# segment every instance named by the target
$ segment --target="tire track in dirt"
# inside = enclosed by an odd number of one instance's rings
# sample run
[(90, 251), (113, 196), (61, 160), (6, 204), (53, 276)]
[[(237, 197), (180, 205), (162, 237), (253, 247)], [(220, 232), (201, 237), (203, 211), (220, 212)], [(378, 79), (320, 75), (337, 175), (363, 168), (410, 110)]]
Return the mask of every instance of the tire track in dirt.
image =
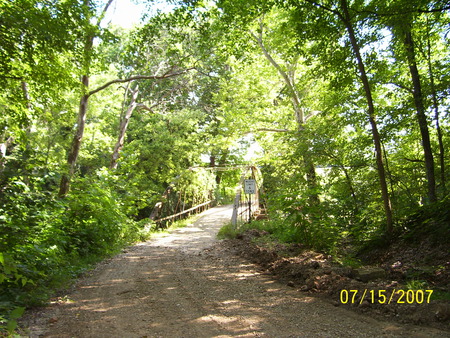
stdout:
[(55, 303), (29, 319), (30, 337), (226, 337), (375, 337), (379, 336), (390, 337), (400, 336), (409, 337), (445, 337), (448, 333), (437, 330), (378, 321), (332, 305), (321, 300), (296, 291), (275, 281), (256, 266), (230, 253), (227, 248), (214, 238), (221, 225), (229, 221), (231, 216), (231, 206), (208, 209), (193, 225), (173, 231), (169, 236), (148, 241), (129, 248), (123, 253), (99, 265), (86, 277), (78, 282), (75, 288), (66, 296), (70, 301)]

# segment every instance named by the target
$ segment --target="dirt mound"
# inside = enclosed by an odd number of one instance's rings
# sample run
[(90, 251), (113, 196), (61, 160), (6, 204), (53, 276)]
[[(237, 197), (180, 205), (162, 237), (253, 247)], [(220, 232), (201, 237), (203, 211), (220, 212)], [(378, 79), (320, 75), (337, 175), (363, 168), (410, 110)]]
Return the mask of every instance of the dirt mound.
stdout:
[[(275, 276), (278, 280), (292, 287), (321, 297), (330, 301), (333, 305), (348, 308), (360, 313), (364, 313), (383, 319), (394, 320), (403, 323), (410, 323), (450, 330), (450, 301), (443, 299), (435, 299), (436, 295), (441, 298), (449, 286), (449, 264), (445, 259), (445, 255), (438, 255), (435, 262), (442, 264), (438, 269), (421, 267), (422, 260), (414, 259), (415, 249), (397, 247), (398, 251), (393, 250), (380, 253), (383, 259), (381, 266), (365, 266), (357, 269), (342, 266), (334, 261), (331, 256), (310, 250), (298, 244), (289, 244), (274, 243), (273, 239), (267, 240), (268, 233), (254, 229), (243, 233), (238, 239), (225, 241), (234, 253), (247, 259), (259, 265)], [(414, 271), (419, 276), (426, 277), (433, 290), (434, 296), (428, 297), (430, 293), (425, 290), (418, 283), (418, 288), (423, 291), (411, 291), (407, 294), (405, 282)]]

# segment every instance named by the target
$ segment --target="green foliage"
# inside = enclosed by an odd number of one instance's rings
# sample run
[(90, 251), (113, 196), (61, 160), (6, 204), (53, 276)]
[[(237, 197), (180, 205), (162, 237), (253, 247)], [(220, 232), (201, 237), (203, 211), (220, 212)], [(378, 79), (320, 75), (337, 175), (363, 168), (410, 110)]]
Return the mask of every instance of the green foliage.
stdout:
[(356, 258), (351, 256), (352, 255), (346, 255), (348, 256), (338, 257), (336, 258), (336, 262), (337, 262), (344, 266), (354, 268), (359, 268), (363, 265), (360, 260)]
[(408, 281), (406, 284), (406, 288), (409, 290), (424, 290), (429, 289), (427, 282), (425, 281), (415, 279)]
[(450, 300), (450, 292), (441, 290), (433, 290), (433, 292), (431, 296), (431, 300), (441, 300), (449, 302)]
[(439, 202), (429, 205), (423, 206), (403, 221), (404, 228), (402, 232), (402, 237), (411, 242), (419, 242), (425, 238), (429, 239), (436, 244), (450, 243), (450, 199), (447, 198)]
[[(6, 334), (12, 337), (17, 327), (17, 321), (23, 314), (25, 310), (25, 307), (11, 307), (8, 303), (4, 302), (0, 304), (0, 334)], [(6, 315), (2, 315), (2, 313), (6, 313)]]
[(334, 237), (322, 229), (315, 229), (310, 226), (303, 226), (297, 223), (292, 224), (288, 221), (284, 221), (280, 219), (274, 220), (266, 220), (254, 221), (236, 226), (229, 224), (222, 227), (219, 232), (218, 237), (219, 239), (234, 238), (249, 229), (256, 229), (264, 231), (277, 240), (284, 243), (303, 243), (318, 250), (329, 251), (333, 248), (335, 237)]
[(237, 227), (235, 226), (230, 223), (228, 223), (220, 228), (218, 233), (217, 236), (218, 239), (233, 239), (237, 237), (238, 235), (242, 233), (242, 229), (241, 227)]
[(98, 176), (82, 178), (75, 181), (71, 195), (65, 200), (55, 199), (54, 195), (40, 190), (39, 179), (33, 184), (12, 179), (4, 188), (4, 194), (2, 198), (0, 237), (1, 252), (0, 257), (0, 287), (5, 290), (0, 297), (0, 302), (16, 305), (30, 305), (45, 302), (52, 289), (59, 287), (84, 270), (90, 264), (105, 256), (113, 254), (126, 244), (146, 239), (153, 228), (151, 224), (137, 223), (129, 218), (126, 213), (127, 209), (122, 203), (118, 203), (118, 196), (111, 188), (111, 183), (104, 171), (100, 171), (101, 180)]
[(193, 206), (213, 198), (213, 192), (216, 186), (215, 177), (214, 172), (200, 168), (195, 168), (197, 169), (190, 170), (182, 174), (175, 182), (176, 191), (177, 191), (187, 197), (183, 198), (183, 199), (187, 206)]
[(108, 187), (103, 185), (101, 181), (92, 182), (91, 178), (80, 179), (74, 183), (71, 194), (68, 198), (68, 208), (62, 231), (69, 239), (64, 249), (68, 252), (72, 252), (76, 251), (79, 255), (84, 256), (94, 253), (112, 253), (115, 249), (115, 243), (120, 244), (127, 232), (128, 219), (121, 211), (116, 199)]

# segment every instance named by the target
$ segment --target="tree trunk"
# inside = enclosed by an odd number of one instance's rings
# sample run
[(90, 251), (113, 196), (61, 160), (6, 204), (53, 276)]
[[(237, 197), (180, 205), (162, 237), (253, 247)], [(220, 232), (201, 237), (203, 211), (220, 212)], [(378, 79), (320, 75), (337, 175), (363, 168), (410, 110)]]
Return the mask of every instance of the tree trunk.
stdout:
[[(67, 161), (68, 168), (68, 172), (63, 174), (60, 184), (59, 196), (62, 197), (66, 196), (69, 191), (70, 187), (70, 181), (75, 172), (76, 164), (80, 149), (84, 133), (88, 104), (89, 96), (90, 95), (86, 94), (81, 97), (78, 116), (77, 123), (77, 129), (73, 139)], [(89, 78), (87, 75), (83, 75), (82, 82), (83, 86), (87, 89), (89, 85)]]
[(381, 141), (375, 117), (375, 111), (371, 89), (359, 47), (349, 14), (347, 0), (341, 0), (341, 7), (343, 11), (343, 15), (341, 18), (349, 35), (353, 51), (357, 60), (358, 68), (361, 81), (363, 85), (368, 107), (368, 116), (375, 148), (377, 169), (378, 174), (386, 219), (386, 232), (390, 234), (393, 230), (393, 225), (392, 208), (389, 194), (386, 179), (386, 175), (383, 161)]
[[(94, 38), (96, 34), (90, 25), (90, 15), (89, 10), (90, 0), (83, 0), (86, 18), (86, 31), (84, 47), (84, 53), (82, 63), (82, 96), (80, 100), (80, 103), (77, 122), (77, 129), (72, 142), (67, 161), (68, 171), (63, 174), (60, 182), (59, 197), (65, 197), (69, 191), (71, 178), (75, 172), (76, 161), (78, 157), (84, 133), (85, 124), (89, 98), (92, 93), (89, 93), (89, 78)], [(100, 24), (113, 0), (108, 0), (102, 11), (98, 17), (98, 21), (96, 27), (100, 27)]]
[[(221, 167), (225, 167), (228, 157), (229, 153), (230, 153), (228, 149), (225, 150), (224, 149), (220, 157), (218, 166)], [(223, 174), (223, 172), (219, 170), (219, 171), (216, 172), (216, 183), (218, 186), (221, 182)]]
[(263, 32), (263, 25), (261, 21), (258, 36), (252, 33), (251, 34), (258, 44), (266, 58), (278, 72), (281, 76), (287, 87), (290, 94), (294, 110), (295, 115), (298, 125), (302, 127), (304, 123), (304, 115), (303, 110), (300, 103), (300, 97), (295, 87), (295, 84), (289, 76), (273, 58), (268, 51), (263, 42), (262, 36)]
[(344, 173), (348, 186), (350, 190), (353, 202), (353, 207), (354, 215), (357, 215), (359, 212), (358, 200), (356, 195), (350, 175), (344, 165), (340, 164), (339, 165), (341, 169)]
[(423, 99), (420, 76), (417, 66), (415, 52), (414, 42), (410, 28), (404, 30), (404, 42), (407, 54), (408, 63), (413, 86), (413, 92), (414, 102), (416, 109), (416, 114), (421, 134), (424, 154), (428, 192), (428, 198), (429, 202), (436, 202), (437, 200), (434, 167), (434, 162), (431, 145), (427, 119)]
[(435, 122), (438, 139), (439, 151), (440, 177), (443, 196), (446, 196), (447, 192), (446, 186), (445, 167), (445, 149), (444, 147), (442, 130), (440, 126), (440, 116), (438, 98), (436, 87), (434, 79), (434, 74), (431, 61), (431, 48), (430, 37), (427, 31), (427, 55), (426, 55), (430, 80), (432, 95), (433, 106), (435, 115)]
[(123, 147), (125, 136), (130, 119), (133, 112), (137, 105), (136, 100), (137, 102), (137, 97), (139, 93), (138, 85), (135, 90), (131, 90), (132, 96), (131, 101), (123, 118), (120, 123), (119, 134), (118, 140), (115, 145), (112, 155), (110, 166), (111, 169), (117, 169), (117, 162), (120, 156), (120, 152)]

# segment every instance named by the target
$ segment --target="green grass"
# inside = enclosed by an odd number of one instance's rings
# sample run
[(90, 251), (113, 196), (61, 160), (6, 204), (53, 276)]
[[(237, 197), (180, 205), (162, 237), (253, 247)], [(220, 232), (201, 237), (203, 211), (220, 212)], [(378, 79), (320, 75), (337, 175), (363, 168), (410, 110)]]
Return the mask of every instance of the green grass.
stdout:
[(340, 256), (336, 256), (335, 258), (335, 261), (340, 264), (347, 267), (355, 268), (359, 268), (363, 266), (362, 262), (358, 259), (349, 255), (341, 257)]
[(427, 281), (417, 279), (413, 279), (408, 281), (407, 280), (405, 287), (405, 291), (408, 290), (433, 290), (433, 292), (431, 296), (431, 300), (437, 300), (450, 301), (450, 292), (441, 290), (437, 290), (432, 288)]
[(239, 226), (234, 226), (230, 223), (227, 224), (220, 228), (217, 237), (219, 239), (233, 239), (243, 232), (242, 229), (241, 230)]
[(433, 294), (431, 295), (431, 299), (434, 300), (441, 300), (450, 302), (450, 292), (438, 290), (434, 290)]

